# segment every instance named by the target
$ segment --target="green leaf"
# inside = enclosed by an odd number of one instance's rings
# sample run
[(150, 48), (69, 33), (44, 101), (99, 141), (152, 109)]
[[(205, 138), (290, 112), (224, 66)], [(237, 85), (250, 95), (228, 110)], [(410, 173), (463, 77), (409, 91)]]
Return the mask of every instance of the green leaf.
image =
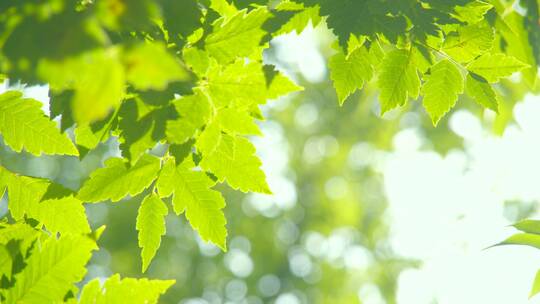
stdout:
[(1, 277), (5, 279), (11, 280), (13, 268), (13, 259), (8, 248), (4, 246), (0, 246), (0, 277)]
[(0, 167), (0, 199), (2, 199), (5, 193), (5, 191), (8, 185), (9, 179), (11, 177), (11, 173), (7, 170), (1, 166)]
[(15, 91), (9, 91), (0, 95), (0, 134), (2, 134), (5, 143), (18, 153), (24, 148), (28, 152), (38, 156), (42, 154), (78, 155), (78, 151), (68, 137), (60, 132), (55, 123), (45, 116), (41, 109), (42, 104), (34, 99), (22, 98), (22, 93)]
[(540, 270), (538, 270), (535, 277), (529, 296), (529, 300), (540, 292)]
[(465, 5), (461, 6), (455, 6), (455, 13), (457, 18), (462, 21), (470, 24), (474, 24), (483, 20), (485, 15), (493, 6), (486, 2), (477, 0), (469, 2)]
[(253, 117), (246, 111), (242, 111), (235, 108), (224, 108), (219, 110), (216, 119), (222, 129), (223, 130), (231, 134), (250, 135), (262, 135), (262, 134), (258, 126), (254, 121)]
[(481, 56), (467, 66), (467, 69), (481, 76), (491, 83), (496, 83), (501, 79), (512, 75), (513, 73), (518, 72), (528, 67), (528, 65), (511, 56), (506, 55), (502, 53), (492, 54), (488, 53)]
[(443, 45), (442, 50), (456, 60), (462, 62), (468, 62), (480, 55), (491, 49), (494, 39), (494, 32), (492, 27), (486, 23), (481, 23), (473, 25), (458, 27), (457, 32), (452, 32), (447, 35)]
[(160, 167), (160, 163), (159, 158), (146, 154), (133, 166), (128, 168), (126, 162), (120, 158), (110, 158), (105, 163), (105, 167), (98, 169), (91, 174), (89, 179), (84, 184), (77, 194), (77, 198), (85, 202), (98, 202), (108, 200), (115, 202), (120, 200), (128, 195), (134, 196), (140, 193), (149, 186), (155, 180)]
[(105, 26), (112, 30), (130, 32), (139, 31), (143, 31), (151, 29), (152, 23), (151, 21), (159, 18), (160, 14), (158, 4), (150, 0), (137, 0), (119, 4), (113, 1), (100, 1), (95, 3), (96, 15)]
[(364, 83), (371, 79), (373, 72), (368, 51), (365, 47), (361, 46), (356, 48), (347, 56), (341, 51), (330, 58), (329, 63), (330, 75), (337, 93), (340, 105), (344, 104), (345, 99), (356, 91), (362, 88)]
[(505, 51), (507, 55), (514, 57), (527, 65), (522, 72), (526, 83), (532, 88), (535, 84), (538, 77), (538, 64), (535, 54), (534, 43), (529, 38), (531, 28), (525, 26), (526, 24), (524, 17), (519, 13), (515, 10), (504, 13), (504, 17), (497, 18), (495, 26), (501, 35), (505, 45)]
[(263, 68), (265, 74), (267, 87), (266, 89), (267, 99), (275, 99), (282, 96), (295, 92), (302, 91), (304, 88), (296, 84), (291, 80), (280, 72), (275, 70), (272, 66), (266, 64)]
[(75, 127), (74, 131), (75, 137), (75, 141), (77, 145), (81, 150), (81, 157), (85, 155), (88, 151), (93, 149), (97, 147), (100, 143), (106, 142), (110, 137), (110, 133), (112, 128), (117, 122), (117, 117), (113, 114), (109, 120), (105, 120), (92, 124), (80, 124)]
[(173, 42), (180, 46), (183, 46), (185, 42), (184, 38), (186, 38), (192, 33), (202, 26), (202, 12), (199, 5), (199, 1), (183, 0), (181, 1), (161, 1), (160, 4), (162, 8), (163, 19), (163, 23), (167, 31), (172, 42)]
[(496, 95), (491, 85), (483, 78), (479, 76), (472, 73), (468, 73), (466, 81), (466, 86), (465, 90), (468, 95), (474, 99), (477, 103), (498, 113), (498, 103)]
[(4, 223), (0, 224), (0, 245), (5, 245), (12, 240), (29, 240), (33, 241), (38, 235), (40, 232), (29, 225), (23, 222), (18, 222), (13, 224), (6, 224)]
[(110, 110), (119, 106), (125, 94), (125, 75), (124, 68), (118, 58), (119, 49), (113, 48), (108, 48), (85, 53), (81, 56), (69, 58), (62, 61), (53, 61), (47, 60), (42, 62), (38, 68), (38, 74), (49, 83), (53, 91), (59, 91), (72, 88), (75, 92), (72, 102), (72, 110), (75, 121), (82, 124), (91, 122), (105, 118), (109, 114)]
[[(8, 278), (11, 282), (13, 274), (18, 273), (21, 267), (19, 257), (23, 257), (27, 255), (29, 250), (34, 244), (35, 240), (46, 234), (32, 227), (24, 222), (21, 221), (10, 224), (4, 222), (0, 224), (0, 277), (5, 276), (0, 283), (0, 297), (3, 293), (3, 288), (9, 287), (5, 285), (5, 278)], [(13, 270), (17, 270), (14, 273)]]
[[(264, 104), (269, 99), (273, 99), (278, 97), (302, 89), (278, 72), (265, 70), (261, 63), (253, 61), (246, 64), (244, 60), (239, 60), (224, 67), (218, 65), (214, 62), (210, 67), (208, 74), (208, 85), (207, 89), (211, 100), (215, 107), (220, 108), (229, 106), (233, 106), (241, 108), (248, 108), (253, 105), (258, 104)], [(271, 76), (267, 80), (266, 73)]]
[[(267, 184), (265, 175), (260, 168), (261, 162), (255, 154), (255, 148), (247, 139), (237, 136), (233, 136), (226, 134), (213, 133), (209, 136), (205, 136), (207, 131), (205, 130), (196, 145), (203, 155), (200, 165), (203, 169), (211, 172), (217, 177), (220, 182), (226, 181), (232, 188), (246, 192), (250, 191), (262, 193), (270, 194), (271, 192)], [(207, 132), (215, 132), (211, 130)]]
[[(393, 43), (397, 42), (398, 37), (403, 36), (407, 27), (407, 21), (404, 16), (387, 14), (390, 11), (399, 10), (401, 3), (389, 2), (378, 2), (374, 3), (367, 1), (359, 1), (313, 0), (303, 0), (302, 2), (308, 5), (320, 7), (320, 16), (327, 16), (326, 22), (330, 28), (338, 38), (339, 42), (342, 46), (346, 46), (351, 35), (362, 36), (366, 36), (375, 40), (377, 36), (383, 37)], [(427, 15), (424, 11), (420, 12), (413, 12), (417, 15)], [(411, 1), (404, 6), (413, 6)]]
[(96, 304), (98, 303), (98, 299), (102, 296), (102, 292), (100, 282), (98, 279), (94, 279), (87, 283), (82, 289), (78, 303), (81, 304)]
[(216, 22), (213, 31), (208, 36), (205, 41), (205, 48), (211, 56), (215, 58), (222, 63), (228, 63), (237, 58), (248, 57), (253, 54), (255, 50), (260, 49), (260, 44), (263, 37), (267, 33), (261, 28), (264, 23), (271, 15), (263, 6), (248, 13), (247, 10), (241, 10), (234, 16), (226, 20), (221, 19)]
[(149, 105), (139, 98), (124, 102), (118, 113), (118, 126), (120, 146), (123, 156), (129, 160), (130, 164), (134, 164), (150, 149), (156, 146), (157, 143), (165, 138), (165, 129), (166, 121), (175, 117), (176, 114), (170, 105), (159, 107)]
[(149, 280), (145, 278), (139, 279), (127, 278), (121, 279), (119, 275), (115, 274), (106, 280), (103, 287), (100, 287), (99, 280), (96, 279), (86, 284), (82, 291), (79, 304), (100, 304), (119, 303), (142, 304), (150, 304), (157, 303), (159, 298), (168, 288), (174, 284), (175, 280)]
[(431, 73), (425, 76), (425, 82), (422, 88), (422, 91), (424, 95), (423, 100), (424, 107), (431, 118), (434, 125), (436, 125), (439, 121), (450, 109), (454, 107), (459, 95), (463, 92), (464, 86), (463, 78), (458, 68), (453, 63), (448, 60), (441, 60), (431, 68)]
[(237, 14), (238, 11), (234, 5), (230, 3), (226, 0), (211, 0), (210, 8), (217, 12), (222, 16), (226, 18), (228, 18), (232, 17)]
[(86, 234), (91, 232), (86, 215), (84, 206), (83, 206), (81, 201), (71, 196), (61, 198), (45, 200), (37, 204), (34, 211), (33, 209), (30, 213), (31, 217), (35, 218), (47, 228), (47, 230), (55, 234), (59, 233), (62, 235), (71, 234)]
[(502, 242), (494, 246), (505, 245), (523, 245), (533, 247), (539, 249), (540, 249), (540, 235), (538, 234), (524, 233), (519, 233), (511, 236)]
[(16, 220), (22, 219), (25, 214), (32, 213), (35, 209), (50, 185), (50, 183), (43, 179), (14, 175), (16, 174), (11, 174), (8, 181), (8, 208), (12, 217)]
[(161, 197), (167, 197), (173, 194), (173, 208), (176, 214), (186, 213), (186, 217), (191, 225), (199, 234), (203, 240), (212, 242), (224, 250), (226, 250), (226, 240), (227, 232), (225, 227), (226, 221), (224, 214), (222, 210), (225, 206), (225, 202), (220, 192), (211, 189), (216, 184), (204, 172), (198, 171), (193, 169), (193, 163), (188, 160), (177, 166), (172, 158), (165, 163), (157, 182), (157, 188)]
[(527, 233), (538, 234), (540, 235), (540, 220), (523, 220), (519, 222), (512, 226), (519, 230)]
[(418, 98), (420, 87), (420, 80), (415, 66), (412, 59), (413, 51), (399, 50), (394, 50), (386, 55), (383, 60), (380, 67), (380, 72), (377, 84), (380, 89), (379, 99), (381, 104), (381, 115), (392, 109), (405, 104), (409, 97), (414, 98)]
[(166, 130), (167, 138), (170, 143), (183, 144), (195, 135), (196, 131), (206, 124), (210, 116), (211, 112), (210, 104), (207, 97), (199, 90), (195, 90), (194, 95), (185, 96), (172, 102), (176, 110), (180, 117), (175, 120), (171, 120), (167, 121), (167, 128)]
[(183, 49), (183, 58), (188, 67), (199, 77), (203, 77), (205, 76), (210, 64), (209, 56), (207, 52), (196, 47), (187, 47)]
[(167, 52), (166, 48), (162, 44), (156, 43), (142, 43), (126, 51), (125, 55), (122, 59), (126, 68), (126, 80), (137, 89), (142, 90), (154, 89), (155, 90), (164, 90), (169, 82), (187, 80), (189, 76), (177, 60), (172, 55)]
[(0, 167), (1, 172), (6, 176), (6, 181), (8, 192), (8, 208), (12, 217), (16, 220), (20, 220), (25, 216), (36, 219), (47, 228), (47, 230), (55, 234), (57, 233), (66, 234), (72, 233), (76, 234), (89, 233), (90, 229), (82, 202), (66, 192), (61, 192), (55, 193), (56, 190), (66, 191), (66, 190), (51, 183), (44, 179), (16, 175)]
[(136, 228), (139, 232), (138, 237), (138, 241), (139, 245), (142, 249), (141, 255), (142, 261), (142, 272), (146, 271), (155, 254), (160, 246), (161, 240), (161, 236), (165, 234), (166, 230), (165, 223), (165, 217), (168, 212), (167, 206), (163, 203), (157, 194), (152, 193), (143, 200), (139, 209), (136, 221)]
[(312, 26), (315, 27), (320, 23), (322, 19), (319, 14), (319, 6), (303, 8), (305, 7), (302, 4), (294, 3), (295, 2), (281, 1), (276, 8), (276, 10), (281, 11), (288, 12), (292, 11), (296, 13), (282, 25), (278, 30), (273, 33), (273, 36), (277, 36), (295, 31), (298, 35), (311, 23)]
[(15, 275), (15, 284), (5, 292), (6, 299), (5, 304), (24, 303), (53, 303), (62, 302), (67, 292), (72, 288), (73, 284), (82, 280), (86, 271), (84, 267), (91, 257), (91, 252), (97, 249), (95, 242), (86, 236), (80, 236), (68, 235), (57, 239), (53, 237), (48, 238), (41, 246), (36, 246), (31, 255), (26, 262), (27, 266), (19, 273)]
[(266, 80), (260, 63), (256, 62), (251, 62), (247, 64), (242, 60), (239, 60), (223, 68), (217, 65), (212, 65), (208, 74), (208, 89), (214, 105), (219, 108), (231, 105), (246, 106), (252, 104), (260, 104), (265, 103), (267, 98), (266, 89)]

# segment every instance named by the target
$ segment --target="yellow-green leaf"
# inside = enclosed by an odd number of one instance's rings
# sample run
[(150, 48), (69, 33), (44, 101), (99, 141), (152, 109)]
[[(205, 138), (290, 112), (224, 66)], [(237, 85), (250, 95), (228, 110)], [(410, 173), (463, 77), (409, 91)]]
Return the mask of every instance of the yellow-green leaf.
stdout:
[(80, 304), (100, 304), (119, 303), (142, 304), (153, 304), (157, 303), (159, 298), (168, 288), (174, 284), (175, 280), (151, 280), (144, 278), (139, 279), (129, 278), (121, 279), (119, 275), (115, 274), (106, 280), (102, 288), (98, 279), (91, 281), (83, 288), (80, 299)]
[(70, 140), (66, 135), (61, 133), (55, 122), (51, 121), (41, 110), (42, 104), (35, 100), (27, 98), (23, 98), (21, 93), (17, 91), (9, 91), (0, 95), (0, 131), (5, 143), (15, 151), (20, 152), (23, 148), (28, 152), (38, 156), (42, 154), (78, 155), (78, 151)]
[(494, 111), (498, 113), (498, 103), (496, 94), (491, 85), (483, 78), (477, 75), (470, 73), (468, 73), (466, 80), (466, 93), (471, 97), (479, 104)]
[(512, 75), (513, 73), (518, 72), (528, 67), (528, 65), (511, 56), (501, 53), (493, 54), (487, 53), (473, 61), (466, 67), (471, 71), (481, 76), (491, 83), (497, 82), (501, 79)]
[(156, 43), (142, 43), (126, 51), (123, 59), (126, 71), (126, 78), (129, 83), (139, 90), (146, 90), (150, 89), (157, 90), (164, 90), (170, 82), (184, 80), (188, 79), (189, 76), (178, 60), (173, 57), (162, 44)]
[(226, 134), (218, 134), (220, 136), (206, 139), (215, 142), (213, 149), (203, 150), (203, 158), (200, 165), (203, 169), (213, 173), (221, 183), (225, 181), (233, 188), (246, 192), (250, 191), (269, 194), (271, 192), (268, 186), (264, 172), (260, 168), (262, 163), (255, 154), (255, 147), (245, 138), (238, 136), (233, 136)]
[(141, 253), (142, 263), (142, 271), (145, 272), (161, 244), (161, 237), (166, 233), (165, 218), (168, 212), (167, 206), (166, 206), (156, 193), (152, 193), (143, 200), (139, 209), (136, 221), (136, 228), (139, 232), (138, 237), (138, 244), (142, 249)]
[(150, 185), (155, 180), (160, 167), (160, 160), (152, 155), (144, 154), (134, 166), (128, 168), (126, 162), (120, 158), (110, 158), (105, 163), (105, 167), (98, 169), (91, 174), (89, 180), (87, 180), (77, 194), (77, 198), (85, 202), (98, 202), (108, 200), (115, 202), (120, 200), (128, 195), (134, 196), (140, 193)]
[(74, 284), (82, 280), (86, 271), (85, 266), (91, 256), (91, 252), (97, 249), (95, 242), (86, 236), (67, 235), (60, 238), (50, 237), (41, 245), (35, 246), (31, 255), (26, 262), (26, 267), (19, 273), (15, 275), (15, 284), (5, 292), (6, 299), (5, 304), (25, 303), (30, 304), (55, 303), (62, 302), (67, 292), (72, 288)]
[(412, 59), (413, 50), (395, 50), (385, 55), (380, 67), (380, 72), (377, 84), (380, 90), (379, 98), (381, 105), (381, 115), (392, 109), (405, 104), (409, 97), (414, 98), (418, 98), (420, 87), (420, 80), (415, 66)]
[(224, 250), (226, 250), (226, 240), (227, 232), (225, 227), (226, 221), (224, 214), (222, 210), (225, 206), (225, 202), (220, 192), (212, 189), (215, 184), (204, 172), (192, 169), (193, 164), (188, 159), (181, 164), (176, 166), (173, 159), (169, 159), (161, 172), (157, 182), (157, 186), (160, 196), (165, 197), (173, 195), (173, 206), (176, 214), (180, 214), (185, 211), (186, 217), (191, 225), (199, 234), (203, 240), (212, 242)]
[(329, 63), (330, 75), (337, 93), (340, 105), (342, 105), (347, 97), (363, 87), (364, 82), (368, 81), (372, 78), (373, 70), (370, 60), (369, 54), (366, 48), (362, 46), (355, 48), (347, 57), (342, 51), (340, 51), (329, 59)]
[(436, 125), (443, 116), (455, 105), (459, 95), (463, 92), (464, 86), (463, 78), (458, 68), (453, 63), (448, 60), (442, 60), (429, 69), (431, 70), (430, 74), (425, 76), (425, 82), (422, 88), (423, 98), (423, 103), (424, 107), (431, 118), (434, 125)]
[(265, 7), (261, 7), (248, 12), (245, 10), (240, 11), (235, 15), (227, 19), (218, 20), (212, 32), (208, 36), (205, 41), (205, 48), (211, 56), (215, 58), (222, 63), (228, 63), (239, 57), (247, 57), (253, 54), (256, 49), (260, 47), (261, 40), (266, 33), (261, 27), (267, 19), (271, 16)]

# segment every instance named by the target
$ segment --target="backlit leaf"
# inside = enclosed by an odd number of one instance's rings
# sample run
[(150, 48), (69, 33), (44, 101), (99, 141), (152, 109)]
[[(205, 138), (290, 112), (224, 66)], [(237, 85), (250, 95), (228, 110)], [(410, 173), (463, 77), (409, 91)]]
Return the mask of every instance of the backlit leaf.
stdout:
[(141, 253), (142, 263), (142, 271), (145, 272), (154, 256), (161, 243), (161, 237), (166, 233), (165, 222), (165, 217), (168, 211), (167, 207), (161, 200), (157, 194), (152, 193), (143, 200), (139, 209), (136, 222), (136, 228), (139, 232), (138, 240), (139, 245), (142, 249)]
[(458, 68), (453, 63), (448, 60), (441, 60), (431, 68), (430, 74), (425, 76), (425, 82), (422, 88), (423, 95), (424, 93), (423, 102), (424, 107), (431, 118), (434, 125), (436, 125), (443, 116), (455, 105), (459, 95), (463, 92), (464, 86), (464, 81)]
[(6, 144), (19, 153), (23, 148), (28, 152), (38, 156), (43, 153), (49, 154), (78, 155), (78, 151), (68, 137), (60, 132), (55, 123), (50, 120), (41, 110), (42, 104), (35, 100), (22, 97), (22, 93), (15, 91), (9, 91), (0, 95), (0, 132)]
[(481, 76), (491, 83), (497, 82), (502, 78), (510, 76), (514, 73), (522, 70), (528, 66), (516, 58), (500, 53), (496, 54), (486, 54), (481, 56), (467, 66), (469, 70)]
[(173, 205), (175, 213), (180, 214), (185, 211), (186, 217), (192, 227), (197, 230), (203, 240), (212, 242), (224, 250), (226, 250), (226, 239), (227, 233), (225, 228), (226, 220), (222, 210), (225, 206), (225, 202), (220, 192), (212, 189), (215, 184), (204, 172), (192, 169), (193, 164), (188, 160), (177, 166), (173, 160), (169, 159), (166, 163), (158, 179), (157, 186), (160, 196), (167, 197), (173, 194)]
[(120, 200), (128, 195), (133, 196), (139, 194), (151, 184), (156, 179), (160, 166), (160, 162), (158, 158), (148, 155), (144, 155), (134, 166), (128, 167), (125, 161), (120, 158), (110, 158), (105, 163), (105, 167), (94, 171), (78, 192), (77, 198), (85, 202), (98, 202), (108, 200), (115, 202)]
[(6, 299), (5, 303), (37, 303), (35, 304), (61, 302), (68, 291), (72, 288), (73, 284), (82, 280), (86, 271), (84, 267), (90, 258), (93, 250), (98, 249), (93, 240), (85, 236), (64, 236), (59, 239), (52, 237), (48, 238), (42, 245), (37, 247), (27, 261), (27, 266), (19, 273), (15, 277), (15, 285), (6, 291)]
[(413, 65), (412, 56), (412, 51), (400, 50), (395, 50), (385, 55), (380, 67), (380, 73), (377, 84), (380, 90), (379, 98), (381, 105), (381, 112), (382, 114), (396, 107), (404, 105), (409, 98), (418, 98), (420, 87), (420, 80), (417, 72), (417, 68)]

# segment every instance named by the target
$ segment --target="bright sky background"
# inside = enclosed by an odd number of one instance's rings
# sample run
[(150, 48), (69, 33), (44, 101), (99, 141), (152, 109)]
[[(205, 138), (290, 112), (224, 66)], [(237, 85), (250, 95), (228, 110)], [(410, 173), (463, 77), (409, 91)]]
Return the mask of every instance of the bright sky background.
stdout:
[(418, 151), (423, 138), (413, 129), (403, 130), (394, 137), (396, 151), (387, 156), (382, 168), (389, 205), (389, 213), (393, 236), (391, 242), (396, 252), (405, 256), (422, 259), (423, 265), (419, 270), (409, 270), (402, 273), (399, 281), (398, 304), (449, 303), (472, 304), (482, 303), (501, 304), (540, 303), (540, 298), (528, 301), (527, 297), (535, 274), (540, 265), (540, 251), (530, 248), (513, 246), (483, 249), (503, 239), (516, 231), (506, 226), (512, 224), (503, 217), (503, 205), (506, 200), (540, 201), (540, 143), (538, 135), (540, 131), (540, 98), (530, 96), (516, 107), (515, 115), (520, 128), (510, 127), (503, 137), (497, 137), (482, 129), (477, 118), (465, 111), (456, 112), (451, 118), (452, 130), (466, 139), (465, 151), (452, 152), (444, 158), (434, 152)]

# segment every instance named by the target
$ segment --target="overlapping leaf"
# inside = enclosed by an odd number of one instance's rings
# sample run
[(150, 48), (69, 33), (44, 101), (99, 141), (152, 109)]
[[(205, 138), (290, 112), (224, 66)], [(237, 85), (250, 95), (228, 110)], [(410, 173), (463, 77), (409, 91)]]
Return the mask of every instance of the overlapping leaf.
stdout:
[(498, 103), (496, 94), (494, 90), (490, 84), (483, 78), (477, 75), (469, 73), (466, 79), (466, 93), (474, 99), (479, 104), (496, 112), (498, 112)]
[(441, 60), (431, 68), (430, 74), (426, 76), (425, 83), (421, 90), (424, 95), (423, 100), (424, 107), (431, 118), (434, 125), (436, 125), (443, 116), (455, 105), (459, 95), (463, 92), (464, 88), (463, 78), (458, 68), (453, 63), (448, 60)]
[(330, 58), (329, 67), (331, 73), (330, 76), (333, 82), (337, 92), (340, 104), (343, 104), (346, 98), (357, 90), (362, 88), (363, 84), (371, 79), (373, 73), (373, 69), (370, 60), (369, 53), (365, 47), (361, 46), (353, 50), (350, 54), (346, 55), (340, 52)]
[(105, 118), (109, 114), (110, 110), (119, 106), (125, 94), (125, 84), (126, 74), (122, 63), (118, 60), (119, 50), (115, 48), (102, 49), (87, 53), (76, 57), (68, 58), (62, 61), (45, 61), (40, 64), (38, 71), (41, 78), (48, 82), (54, 91), (60, 91), (71, 89), (74, 93), (71, 104), (72, 113), (75, 120), (80, 123), (88, 123)]
[(15, 91), (10, 91), (0, 95), (0, 132), (6, 144), (18, 153), (24, 148), (26, 151), (35, 155), (39, 155), (43, 153), (47, 154), (78, 155), (78, 151), (68, 137), (60, 132), (55, 123), (45, 116), (41, 109), (42, 104), (35, 100), (22, 97), (22, 93)]
[(174, 280), (155, 280), (126, 278), (121, 279), (119, 275), (113, 275), (105, 281), (102, 287), (98, 279), (93, 280), (86, 284), (82, 290), (79, 302), (81, 304), (97, 304), (120, 303), (147, 304), (157, 303), (159, 298), (174, 282)]
[(497, 82), (501, 79), (510, 76), (514, 73), (522, 70), (528, 66), (515, 58), (501, 53), (496, 54), (486, 54), (481, 56), (467, 66), (469, 70), (481, 76), (491, 83)]
[(188, 74), (180, 64), (180, 62), (167, 52), (165, 46), (155, 43), (143, 43), (127, 50), (125, 56), (122, 58), (126, 67), (127, 81), (132, 84), (135, 88), (142, 90), (154, 89), (155, 90), (161, 90), (165, 89), (168, 83), (174, 81), (184, 80), (188, 79)]
[(385, 55), (380, 67), (380, 72), (378, 80), (378, 84), (380, 91), (379, 99), (381, 103), (381, 112), (384, 113), (398, 106), (402, 106), (407, 102), (408, 98), (417, 98), (420, 90), (420, 80), (417, 71), (417, 69), (413, 63), (412, 56), (413, 52), (405, 50), (395, 50)]
[(157, 182), (157, 186), (160, 196), (165, 197), (172, 196), (173, 205), (175, 213), (178, 214), (185, 212), (186, 217), (192, 227), (197, 230), (203, 240), (212, 242), (224, 250), (226, 249), (226, 237), (227, 233), (225, 228), (226, 220), (222, 210), (225, 206), (225, 202), (220, 192), (212, 189), (215, 184), (204, 172), (192, 169), (194, 165), (190, 159), (188, 159), (176, 167), (174, 160), (169, 159), (165, 164)]
[(268, 186), (264, 172), (260, 168), (261, 162), (255, 154), (255, 146), (243, 137), (224, 134), (219, 131), (212, 130), (215, 126), (210, 126), (201, 136), (197, 145), (203, 154), (203, 158), (200, 164), (201, 168), (213, 173), (221, 183), (225, 181), (233, 188), (246, 192), (250, 191), (270, 194), (271, 192)]
[(4, 303), (37, 303), (35, 304), (61, 302), (72, 287), (74, 283), (79, 282), (83, 278), (86, 271), (84, 267), (90, 258), (93, 250), (97, 249), (95, 242), (86, 236), (64, 236), (59, 239), (53, 237), (49, 238), (40, 246), (34, 250), (28, 260), (25, 268), (15, 276), (15, 285), (5, 292), (6, 299)]
[(494, 41), (494, 33), (493, 28), (486, 23), (473, 24), (475, 25), (459, 27), (456, 32), (451, 32), (446, 38), (443, 45), (443, 51), (457, 60), (463, 62), (469, 62), (479, 55), (480, 55), (491, 49)]
[(246, 10), (239, 11), (236, 15), (228, 19), (224, 19), (218, 20), (214, 26), (214, 31), (205, 39), (205, 47), (211, 57), (215, 58), (222, 63), (228, 63), (239, 57), (250, 57), (260, 45), (262, 38), (266, 33), (261, 27), (270, 16), (269, 12), (266, 8), (262, 7), (253, 10), (249, 12)]
[(94, 171), (78, 192), (77, 198), (86, 202), (98, 202), (108, 200), (115, 202), (120, 200), (128, 195), (133, 196), (139, 194), (151, 184), (156, 178), (160, 167), (160, 163), (159, 159), (153, 156), (146, 154), (133, 166), (129, 167), (123, 159), (119, 158), (110, 158), (105, 163), (105, 167)]

